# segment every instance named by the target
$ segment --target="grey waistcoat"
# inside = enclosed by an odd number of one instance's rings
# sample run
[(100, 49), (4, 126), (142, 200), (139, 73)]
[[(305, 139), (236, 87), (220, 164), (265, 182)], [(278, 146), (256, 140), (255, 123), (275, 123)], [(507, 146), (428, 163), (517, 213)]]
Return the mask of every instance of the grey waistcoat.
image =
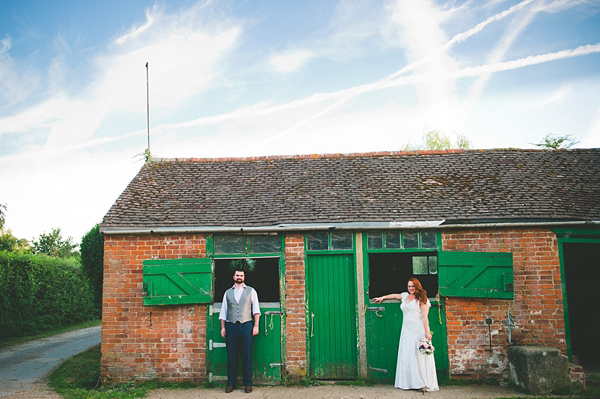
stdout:
[(234, 288), (232, 287), (226, 291), (227, 307), (227, 321), (233, 323), (239, 322), (244, 323), (252, 320), (252, 310), (251, 287), (246, 286), (243, 290), (239, 303), (235, 301)]

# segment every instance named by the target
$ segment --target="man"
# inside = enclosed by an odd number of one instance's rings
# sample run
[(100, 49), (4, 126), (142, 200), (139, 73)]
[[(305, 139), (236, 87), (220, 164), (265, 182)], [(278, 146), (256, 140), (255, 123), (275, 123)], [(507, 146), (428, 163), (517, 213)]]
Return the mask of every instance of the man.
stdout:
[(242, 364), (242, 377), (246, 393), (252, 392), (252, 354), (253, 336), (258, 335), (259, 331), (260, 308), (257, 293), (253, 288), (245, 285), (245, 271), (237, 268), (233, 274), (234, 286), (225, 292), (219, 317), (221, 321), (221, 336), (226, 339), (227, 357), (227, 383), (226, 394), (233, 391), (237, 378), (237, 367), (238, 353), (241, 352)]

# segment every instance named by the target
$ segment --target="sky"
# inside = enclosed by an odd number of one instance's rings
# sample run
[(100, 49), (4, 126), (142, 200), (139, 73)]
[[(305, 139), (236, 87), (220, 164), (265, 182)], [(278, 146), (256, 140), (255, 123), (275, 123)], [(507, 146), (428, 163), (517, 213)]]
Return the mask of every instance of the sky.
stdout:
[(150, 132), (150, 154), (165, 158), (201, 158), (394, 151), (422, 142), (423, 134), (434, 129), (451, 136), (464, 135), (474, 148), (534, 148), (547, 135), (572, 136), (579, 142), (573, 148), (600, 148), (600, 0), (332, 0), (262, 1), (252, 0), (158, 1), (0, 0), (0, 203), (6, 206), (6, 226), (16, 237), (31, 240), (58, 228), (76, 243), (99, 222), (142, 166)]

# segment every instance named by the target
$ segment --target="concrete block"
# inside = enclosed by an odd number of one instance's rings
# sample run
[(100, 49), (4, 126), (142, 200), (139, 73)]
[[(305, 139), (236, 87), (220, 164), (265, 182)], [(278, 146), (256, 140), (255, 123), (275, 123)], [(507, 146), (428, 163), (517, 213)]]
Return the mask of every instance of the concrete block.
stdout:
[(554, 392), (568, 392), (571, 388), (571, 380), (569, 374), (569, 368), (568, 359), (564, 356), (560, 355), (558, 349), (546, 347), (532, 346), (512, 346), (508, 348), (510, 378), (512, 383), (529, 393), (534, 394), (548, 394)]

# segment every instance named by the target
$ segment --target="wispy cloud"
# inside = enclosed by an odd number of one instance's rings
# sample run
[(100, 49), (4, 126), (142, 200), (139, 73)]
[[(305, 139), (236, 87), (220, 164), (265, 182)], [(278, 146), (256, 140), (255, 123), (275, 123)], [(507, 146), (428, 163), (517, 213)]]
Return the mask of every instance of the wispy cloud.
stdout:
[(276, 72), (283, 73), (293, 72), (304, 66), (314, 55), (314, 54), (308, 51), (296, 51), (291, 53), (283, 54), (272, 56), (269, 62), (273, 67)]

